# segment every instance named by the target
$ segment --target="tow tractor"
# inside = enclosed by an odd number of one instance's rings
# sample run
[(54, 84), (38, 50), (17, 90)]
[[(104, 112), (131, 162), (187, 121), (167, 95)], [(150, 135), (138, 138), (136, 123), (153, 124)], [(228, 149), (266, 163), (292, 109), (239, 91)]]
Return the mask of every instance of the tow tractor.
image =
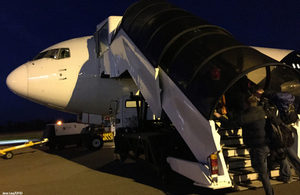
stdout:
[(98, 150), (102, 148), (105, 141), (113, 141), (114, 136), (109, 125), (110, 121), (102, 116), (96, 116), (91, 114), (88, 116), (83, 116), (80, 122), (63, 123), (60, 121), (55, 124), (48, 124), (45, 129), (43, 134), (43, 138), (48, 138), (49, 142), (46, 144), (50, 150), (59, 149), (64, 149), (68, 145), (74, 145), (81, 146), (84, 144), (87, 149), (92, 150)]
[(14, 155), (12, 151), (15, 150), (23, 148), (30, 147), (35, 145), (42, 144), (49, 141), (47, 140), (49, 139), (45, 138), (41, 141), (37, 141), (37, 142), (30, 141), (25, 143), (21, 145), (15, 146), (8, 148), (4, 149), (0, 149), (0, 154), (4, 155), (4, 159), (12, 159)]

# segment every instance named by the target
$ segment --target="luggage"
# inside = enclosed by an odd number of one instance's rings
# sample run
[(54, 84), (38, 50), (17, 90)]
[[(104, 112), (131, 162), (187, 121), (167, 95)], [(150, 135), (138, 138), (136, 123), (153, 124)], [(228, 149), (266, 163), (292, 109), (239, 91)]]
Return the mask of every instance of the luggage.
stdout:
[(298, 119), (298, 115), (294, 104), (295, 96), (289, 93), (285, 92), (280, 92), (271, 94), (267, 97), (269, 100), (271, 102), (276, 106), (279, 112), (281, 120), (286, 124), (288, 124), (295, 123)]

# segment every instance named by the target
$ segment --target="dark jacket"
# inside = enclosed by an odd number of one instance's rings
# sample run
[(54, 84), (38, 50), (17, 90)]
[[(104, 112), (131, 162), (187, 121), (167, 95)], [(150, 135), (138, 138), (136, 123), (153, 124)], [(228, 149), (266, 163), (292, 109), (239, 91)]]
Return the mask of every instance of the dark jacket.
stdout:
[(240, 114), (236, 116), (234, 116), (234, 118), (237, 124), (242, 127), (244, 144), (248, 147), (253, 148), (259, 147), (267, 145), (265, 126), (266, 122), (266, 115), (264, 111), (262, 106), (259, 106), (255, 107), (250, 107)]

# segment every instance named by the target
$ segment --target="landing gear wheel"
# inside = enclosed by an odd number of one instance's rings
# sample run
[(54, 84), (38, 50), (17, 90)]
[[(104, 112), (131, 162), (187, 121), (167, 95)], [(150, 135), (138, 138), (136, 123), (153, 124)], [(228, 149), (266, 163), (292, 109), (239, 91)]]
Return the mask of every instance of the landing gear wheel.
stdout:
[(12, 159), (14, 155), (12, 152), (7, 152), (4, 156), (5, 159)]
[(90, 150), (98, 150), (102, 148), (103, 146), (103, 139), (99, 136), (93, 135), (95, 136), (92, 136), (86, 140), (86, 147)]

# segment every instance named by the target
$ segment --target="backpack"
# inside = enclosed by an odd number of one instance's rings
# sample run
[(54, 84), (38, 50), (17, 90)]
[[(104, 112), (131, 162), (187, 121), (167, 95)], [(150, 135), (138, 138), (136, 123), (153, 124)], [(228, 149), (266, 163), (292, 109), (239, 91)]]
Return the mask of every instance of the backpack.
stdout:
[(271, 94), (267, 97), (277, 108), (279, 112), (281, 120), (286, 124), (288, 124), (295, 123), (298, 119), (298, 115), (296, 111), (294, 103), (295, 97), (295, 96), (289, 93), (285, 92), (277, 92), (279, 93), (275, 93)]
[(266, 131), (266, 137), (268, 138), (269, 142), (269, 144), (268, 145), (271, 150), (276, 150), (280, 148), (291, 147), (294, 143), (294, 137), (296, 133), (297, 135), (297, 131), (293, 126), (284, 124), (280, 119), (276, 118), (267, 118), (266, 123), (265, 129)]
[(291, 125), (287, 125), (283, 123), (280, 126), (281, 131), (283, 132), (283, 136), (284, 142), (286, 147), (290, 147), (294, 144), (295, 136), (296, 134), (297, 136), (297, 130)]
[(265, 128), (267, 137), (269, 141), (269, 143), (268, 145), (271, 150), (275, 150), (279, 148), (284, 148), (286, 144), (286, 140), (283, 138), (286, 137), (281, 131), (279, 125), (277, 125), (274, 123), (269, 119), (267, 119), (266, 122), (266, 126)]
[(268, 157), (267, 158), (267, 166), (269, 171), (276, 169), (276, 167), (280, 166), (282, 159), (283, 161), (286, 157), (286, 153), (284, 148), (280, 148), (275, 150), (270, 150), (270, 153)]

